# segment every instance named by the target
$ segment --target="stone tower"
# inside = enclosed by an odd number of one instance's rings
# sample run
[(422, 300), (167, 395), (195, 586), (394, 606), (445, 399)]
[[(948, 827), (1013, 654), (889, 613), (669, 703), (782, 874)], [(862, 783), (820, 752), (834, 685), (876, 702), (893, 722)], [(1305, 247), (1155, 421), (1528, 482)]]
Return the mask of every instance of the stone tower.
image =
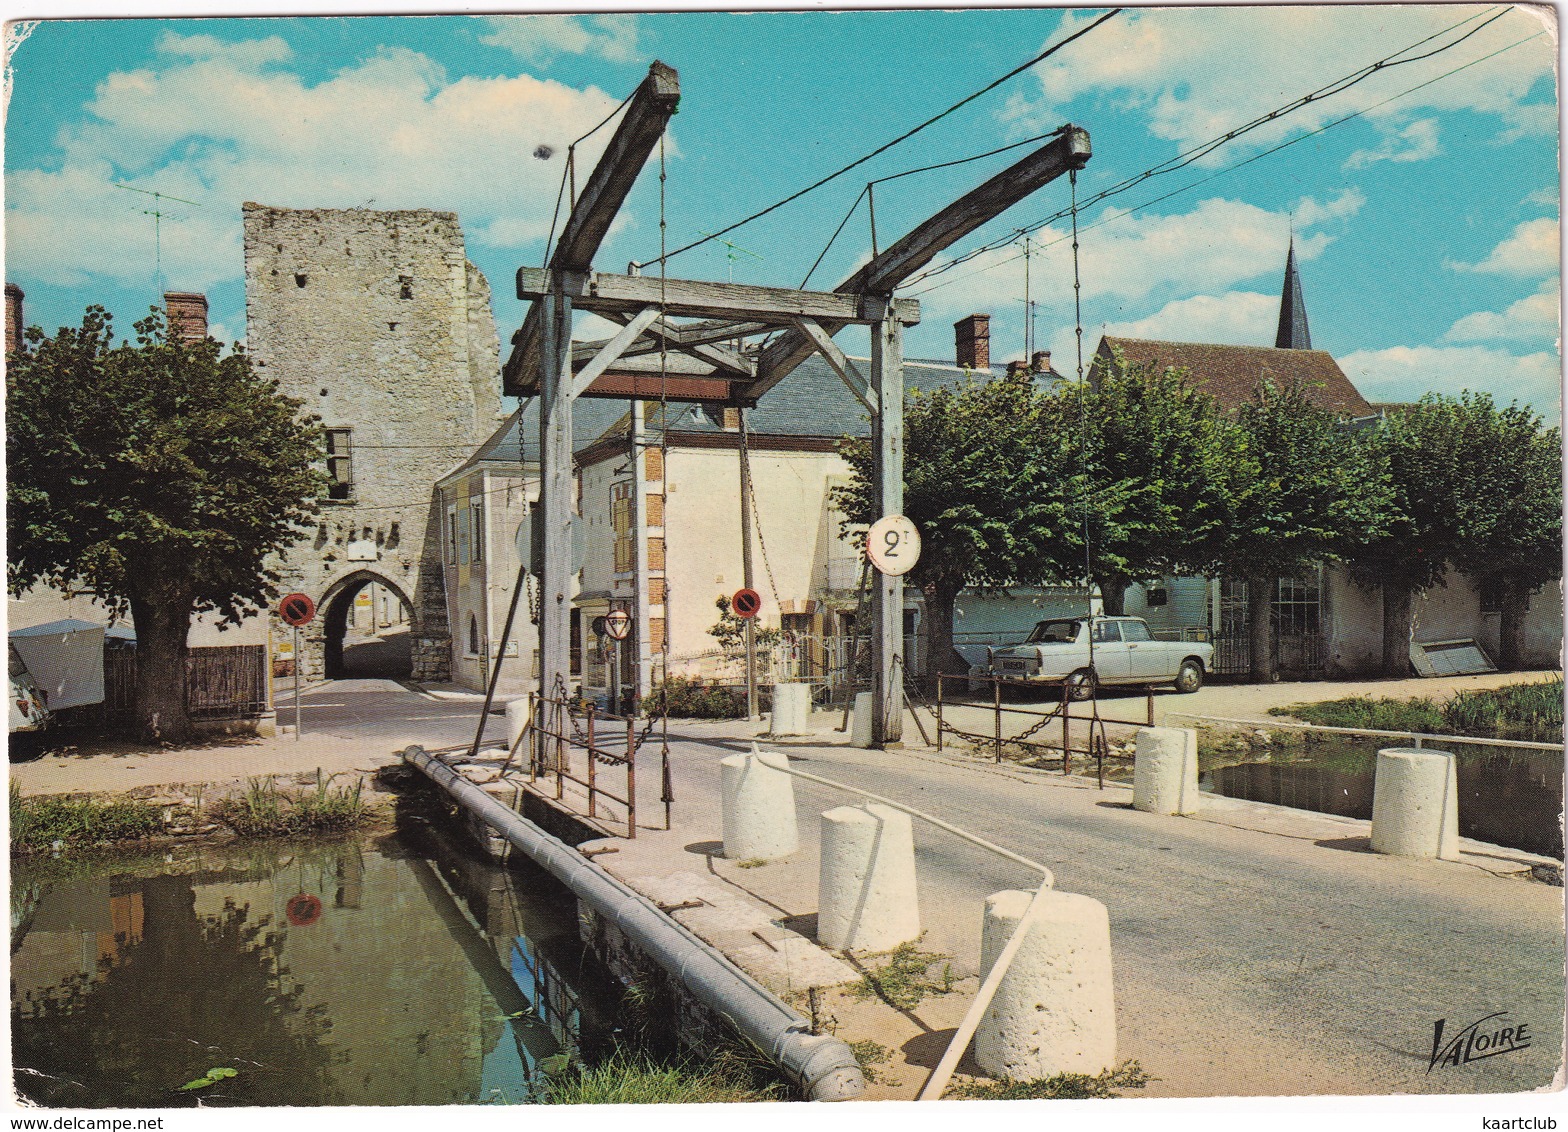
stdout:
[(320, 611), (305, 633), (303, 672), (314, 679), (332, 669), (352, 597), (367, 583), (377, 583), (404, 600), (409, 617), (413, 680), (448, 680), (451, 658), (443, 568), (444, 531), (433, 485), (464, 460), (494, 431), (500, 416), (499, 349), (487, 282), (466, 256), (456, 214), (434, 211), (300, 210), (244, 204), (247, 350), (261, 372), (319, 417), (326, 432), (327, 470), (331, 482), (313, 533), (290, 550), (280, 564), (281, 588), (310, 594)]

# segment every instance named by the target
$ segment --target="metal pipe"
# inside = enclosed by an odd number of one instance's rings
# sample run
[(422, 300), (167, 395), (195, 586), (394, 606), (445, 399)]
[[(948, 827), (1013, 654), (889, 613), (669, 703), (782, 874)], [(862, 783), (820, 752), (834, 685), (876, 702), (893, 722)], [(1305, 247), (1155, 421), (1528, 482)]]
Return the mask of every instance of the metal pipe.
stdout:
[(504, 838), (574, 891), (578, 898), (637, 943), (648, 957), (686, 986), (700, 1003), (730, 1022), (744, 1038), (758, 1047), (813, 1100), (847, 1100), (859, 1096), (866, 1086), (863, 1072), (846, 1043), (832, 1036), (810, 1034), (808, 1022), (716, 950), (661, 912), (653, 903), (562, 842), (500, 803), (416, 744), (402, 751), (404, 761), (416, 767), (458, 802), (498, 831)]

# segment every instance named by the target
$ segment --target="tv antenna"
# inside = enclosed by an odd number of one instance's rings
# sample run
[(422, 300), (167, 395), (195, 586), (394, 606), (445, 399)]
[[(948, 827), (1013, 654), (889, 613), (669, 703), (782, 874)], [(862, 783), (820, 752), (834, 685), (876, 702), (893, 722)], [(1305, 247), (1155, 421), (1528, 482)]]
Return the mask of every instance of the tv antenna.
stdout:
[(762, 262), (764, 257), (726, 239), (720, 239), (710, 233), (701, 232), (701, 234), (712, 239), (716, 239), (727, 248), (726, 257), (728, 261), (728, 282), (733, 282), (733, 270), (736, 260), (743, 255)]
[(164, 282), (161, 270), (161, 219), (165, 215), (161, 206), (163, 201), (174, 201), (200, 208), (205, 207), (198, 203), (159, 192), (140, 189), (116, 182), (113, 187), (153, 197), (153, 209), (139, 209), (143, 214), (153, 216), (155, 223), (155, 282), (159, 299), (164, 295)]

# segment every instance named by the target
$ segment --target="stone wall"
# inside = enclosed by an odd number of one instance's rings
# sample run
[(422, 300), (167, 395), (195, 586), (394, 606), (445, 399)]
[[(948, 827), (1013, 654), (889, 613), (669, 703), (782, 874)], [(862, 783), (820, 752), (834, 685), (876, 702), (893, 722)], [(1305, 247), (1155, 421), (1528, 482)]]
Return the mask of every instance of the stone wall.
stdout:
[[(433, 485), (466, 459), (500, 422), (499, 347), (485, 279), (467, 260), (456, 214), (432, 211), (296, 210), (246, 203), (244, 210), (248, 350), (258, 367), (331, 429), (351, 429), (352, 487), (346, 498), (324, 500), (316, 529), (287, 553), (279, 566), (282, 588), (308, 593), (319, 604), (348, 599), (364, 578), (379, 581), (409, 604), (414, 680), (448, 680), (451, 654), (442, 569), (442, 518)], [(304, 674), (313, 680), (324, 674), (326, 608), (304, 634)]]

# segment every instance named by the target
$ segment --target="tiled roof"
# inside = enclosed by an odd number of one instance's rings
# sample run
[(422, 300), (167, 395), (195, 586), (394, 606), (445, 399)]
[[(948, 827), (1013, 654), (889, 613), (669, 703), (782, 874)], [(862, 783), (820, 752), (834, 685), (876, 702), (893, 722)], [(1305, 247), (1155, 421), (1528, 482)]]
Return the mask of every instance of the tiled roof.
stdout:
[(1230, 413), (1249, 400), (1261, 379), (1267, 378), (1280, 386), (1296, 384), (1307, 390), (1310, 400), (1317, 406), (1355, 418), (1370, 416), (1375, 411), (1350, 382), (1331, 355), (1321, 350), (1302, 350), (1149, 340), (1104, 336), (1096, 353), (1109, 358), (1112, 349), (1120, 350), (1126, 361), (1164, 368), (1174, 366), (1189, 369), (1194, 379)]

